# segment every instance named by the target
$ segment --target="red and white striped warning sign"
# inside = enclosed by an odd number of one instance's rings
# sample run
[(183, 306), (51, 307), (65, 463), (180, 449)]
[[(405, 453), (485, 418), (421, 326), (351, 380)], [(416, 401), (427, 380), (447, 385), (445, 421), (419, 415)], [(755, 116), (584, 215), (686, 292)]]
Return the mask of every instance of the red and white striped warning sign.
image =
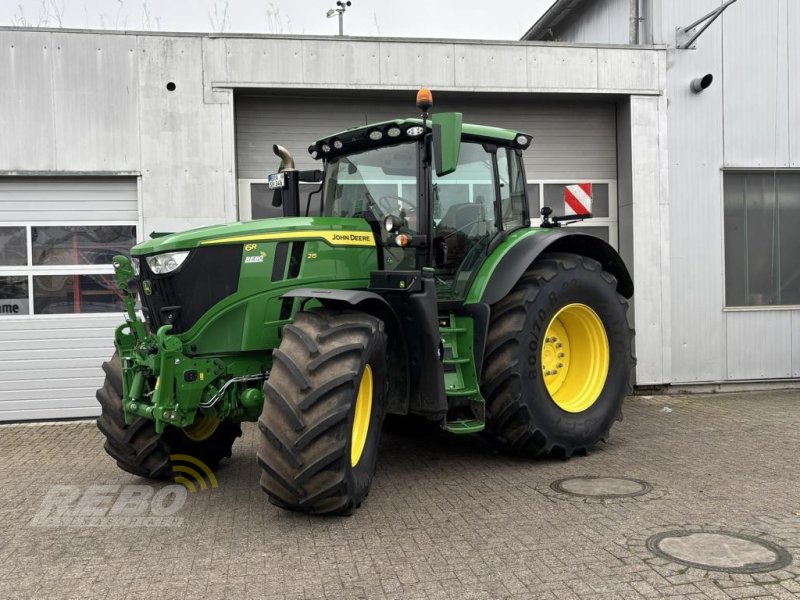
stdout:
[(565, 216), (591, 214), (592, 204), (592, 183), (577, 183), (579, 184), (566, 185), (564, 190)]

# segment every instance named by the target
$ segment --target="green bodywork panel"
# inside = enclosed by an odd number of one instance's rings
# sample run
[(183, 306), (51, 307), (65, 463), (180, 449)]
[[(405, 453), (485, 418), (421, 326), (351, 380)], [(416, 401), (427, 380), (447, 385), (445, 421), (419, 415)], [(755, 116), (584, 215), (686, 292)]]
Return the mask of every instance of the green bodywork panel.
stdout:
[(371, 233), (369, 226), (363, 219), (331, 217), (288, 217), (286, 218), (275, 218), (218, 225), (194, 229), (183, 232), (162, 235), (154, 239), (147, 240), (133, 247), (130, 254), (135, 257), (171, 251), (191, 249), (203, 245), (209, 245), (233, 237), (250, 237), (279, 234), (286, 234), (287, 239), (308, 239), (308, 237), (289, 235), (302, 231), (360, 231)]
[(464, 304), (472, 304), (480, 302), (492, 275), (506, 254), (517, 244), (522, 240), (531, 236), (539, 235), (553, 230), (552, 229), (538, 228), (529, 228), (525, 227), (517, 230), (510, 233), (507, 238), (500, 243), (484, 261), (477, 273), (475, 274), (465, 298)]
[[(367, 288), (370, 272), (377, 269), (377, 253), (372, 232), (365, 220), (351, 218), (316, 217), (312, 218), (280, 218), (203, 228), (149, 240), (134, 247), (131, 253), (134, 259), (165, 252), (217, 245), (243, 245), (238, 287), (235, 292), (215, 304), (186, 331), (176, 335), (170, 333), (171, 325), (164, 325), (155, 332), (148, 332), (136, 314), (129, 284), (134, 275), (129, 259), (118, 255), (113, 262), (126, 303), (127, 321), (116, 330), (116, 344), (122, 367), (126, 421), (131, 422), (135, 414), (154, 420), (159, 433), (167, 424), (183, 427), (191, 425), (200, 409), (202, 414), (235, 420), (255, 420), (261, 412), (263, 375), (271, 366), (271, 351), (279, 345), (282, 326), (291, 321), (301, 301), (281, 298), (286, 292), (299, 287), (322, 287), (336, 289)], [(278, 242), (305, 242), (297, 277), (287, 278), (288, 260), (283, 272), (273, 281)], [(242, 378), (241, 382), (225, 385), (231, 378)]]

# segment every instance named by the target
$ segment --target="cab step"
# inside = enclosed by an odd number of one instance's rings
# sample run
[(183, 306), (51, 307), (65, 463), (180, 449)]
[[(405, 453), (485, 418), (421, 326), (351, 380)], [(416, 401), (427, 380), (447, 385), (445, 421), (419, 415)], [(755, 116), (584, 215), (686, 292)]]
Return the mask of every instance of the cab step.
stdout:
[(476, 419), (458, 419), (460, 420), (449, 421), (445, 423), (444, 428), (448, 432), (456, 434), (465, 434), (476, 433), (484, 430), (485, 426), (484, 422)]

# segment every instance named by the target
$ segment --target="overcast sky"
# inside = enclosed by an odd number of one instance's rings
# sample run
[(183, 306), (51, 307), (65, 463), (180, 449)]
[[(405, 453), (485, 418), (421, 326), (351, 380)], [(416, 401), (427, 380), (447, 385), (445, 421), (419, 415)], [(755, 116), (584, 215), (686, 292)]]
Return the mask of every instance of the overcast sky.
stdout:
[[(326, 12), (337, 5), (335, 0), (157, 0), (0, 0), (0, 25), (36, 25), (54, 27), (207, 32), (224, 30), (234, 32), (334, 35), (338, 33), (338, 18), (326, 18)], [(345, 14), (345, 34), (363, 36), (499, 39), (519, 39), (554, 0), (494, 0), (490, 2), (474, 0), (354, 0)]]

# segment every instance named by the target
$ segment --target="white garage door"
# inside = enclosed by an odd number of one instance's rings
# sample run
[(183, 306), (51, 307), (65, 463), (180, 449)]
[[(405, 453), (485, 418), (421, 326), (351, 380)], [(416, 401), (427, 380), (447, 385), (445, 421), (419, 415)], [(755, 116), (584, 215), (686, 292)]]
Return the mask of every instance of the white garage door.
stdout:
[(103, 177), (81, 178), (48, 177), (42, 178), (1, 177), (0, 182), (0, 421), (8, 421), (92, 416), (100, 413), (93, 393), (102, 381), (101, 362), (112, 355), (114, 328), (122, 322), (122, 303), (114, 280), (111, 259), (117, 253), (126, 253), (138, 238), (138, 208), (136, 179)]
[[(524, 155), (533, 215), (545, 204), (554, 209), (554, 214), (564, 214), (564, 189), (566, 185), (591, 184), (594, 218), (579, 229), (598, 235), (617, 247), (616, 132), (614, 103), (564, 100), (544, 101), (510, 95), (504, 97), (450, 94), (436, 94), (434, 111), (458, 111), (463, 113), (465, 122), (504, 127), (533, 134), (534, 142)], [(289, 148), (301, 169), (318, 168), (320, 163), (311, 159), (307, 151), (309, 144), (319, 138), (350, 127), (400, 117), (416, 116), (413, 92), (401, 92), (395, 97), (324, 97), (236, 96), (237, 171), (239, 180), (240, 217), (244, 219), (277, 216), (281, 210), (271, 207), (271, 195), (266, 188), (266, 175), (277, 170), (278, 160), (272, 153), (272, 145), (276, 143)]]

